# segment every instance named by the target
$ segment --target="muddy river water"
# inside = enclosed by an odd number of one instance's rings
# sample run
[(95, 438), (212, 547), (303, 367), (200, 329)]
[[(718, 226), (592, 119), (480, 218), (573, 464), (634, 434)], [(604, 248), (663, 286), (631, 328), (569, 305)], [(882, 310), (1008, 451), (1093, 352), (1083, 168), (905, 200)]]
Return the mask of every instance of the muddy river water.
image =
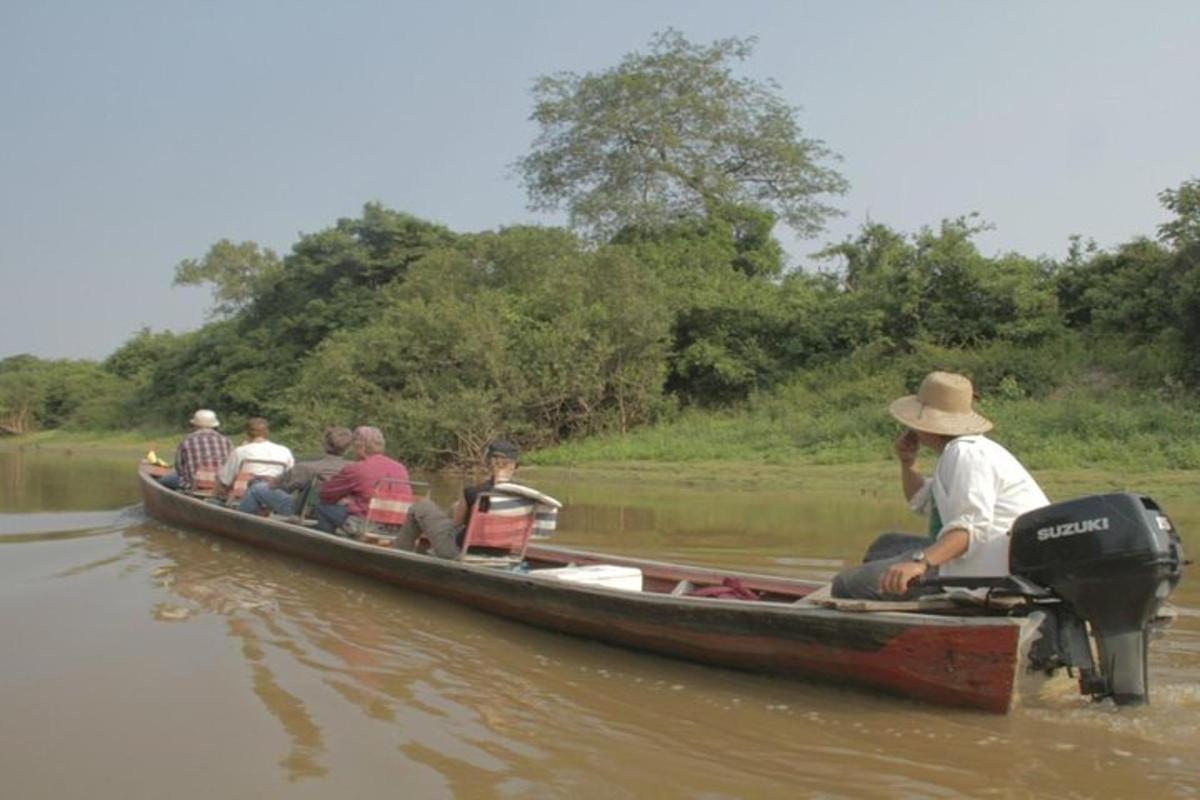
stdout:
[[(1193, 567), (1173, 598), (1180, 611), (1176, 624), (1151, 645), (1152, 704), (1123, 710), (1065, 693), (1047, 695), (1004, 716), (940, 709), (896, 698), (682, 663), (541, 631), (331, 570), (152, 521), (141, 512), (133, 468), (126, 460), (0, 451), (0, 798), (248, 798), (281, 797), (541, 798), (1046, 797), (1200, 797), (1200, 583)], [(662, 485), (540, 469), (524, 478), (565, 501), (556, 542), (589, 549), (809, 577), (827, 576), (857, 555), (876, 530), (919, 527), (888, 486), (811, 493)], [(1166, 506), (1193, 557), (1200, 552), (1200, 497), (1182, 493)], [(444, 478), (435, 485), (434, 499), (449, 502), (461, 483)]]

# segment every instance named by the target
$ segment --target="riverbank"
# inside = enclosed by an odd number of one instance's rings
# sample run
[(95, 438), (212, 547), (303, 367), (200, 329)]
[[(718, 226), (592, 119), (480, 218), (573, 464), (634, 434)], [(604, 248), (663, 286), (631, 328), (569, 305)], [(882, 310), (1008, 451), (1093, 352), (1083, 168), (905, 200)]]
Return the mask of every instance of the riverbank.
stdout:
[[(577, 484), (596, 480), (608, 485), (693, 487), (699, 489), (719, 486), (747, 491), (786, 492), (886, 492), (895, 487), (896, 465), (887, 453), (839, 463), (810, 463), (799, 454), (787, 463), (771, 463), (752, 458), (673, 461), (638, 458), (598, 458), (570, 464), (556, 448), (548, 459), (540, 453), (531, 454), (521, 472), (531, 483), (540, 475)], [(1200, 469), (1149, 468), (1135, 463), (1116, 463), (1106, 467), (1035, 467), (1031, 469), (1050, 497), (1061, 498), (1113, 491), (1134, 491), (1149, 494), (1166, 503), (1175, 498), (1200, 496)], [(138, 460), (152, 447), (165, 459), (171, 460), (181, 435), (120, 432), (113, 433), (45, 431), (23, 436), (0, 439), (0, 452), (19, 451), (49, 455), (91, 455)]]
[(29, 451), (44, 451), (49, 453), (84, 452), (108, 455), (127, 455), (140, 457), (153, 447), (166, 458), (170, 458), (182, 436), (178, 433), (133, 431), (81, 431), (47, 430), (16, 436), (0, 437), (0, 452)]

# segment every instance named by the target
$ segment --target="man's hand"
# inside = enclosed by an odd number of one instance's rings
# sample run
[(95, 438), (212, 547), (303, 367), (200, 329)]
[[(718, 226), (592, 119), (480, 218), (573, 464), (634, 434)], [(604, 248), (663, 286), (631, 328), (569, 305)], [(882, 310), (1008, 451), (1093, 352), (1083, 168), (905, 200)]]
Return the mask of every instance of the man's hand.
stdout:
[(911, 466), (916, 460), (919, 448), (919, 440), (916, 431), (909, 429), (904, 432), (897, 437), (894, 443), (894, 449), (899, 460), (904, 466)]
[(903, 561), (893, 565), (881, 575), (880, 589), (883, 594), (902, 595), (906, 593), (911, 583), (920, 579), (929, 568), (926, 562)]

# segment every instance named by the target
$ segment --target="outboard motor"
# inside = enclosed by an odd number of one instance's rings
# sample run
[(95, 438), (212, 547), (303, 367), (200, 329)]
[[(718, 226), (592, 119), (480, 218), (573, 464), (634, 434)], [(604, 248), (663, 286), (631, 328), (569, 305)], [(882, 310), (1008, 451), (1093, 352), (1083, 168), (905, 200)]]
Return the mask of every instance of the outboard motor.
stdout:
[[(1147, 648), (1150, 623), (1180, 578), (1184, 558), (1180, 538), (1165, 514), (1151, 498), (1133, 494), (1105, 494), (1085, 497), (1043, 507), (1018, 517), (1011, 531), (1010, 572), (1051, 590), (1077, 618), (1060, 614), (1058, 634), (1062, 663), (1081, 668), (1081, 690), (1097, 697), (1111, 696), (1118, 705), (1147, 703)], [(1083, 625), (1086, 620), (1097, 646), (1099, 666), (1094, 665)]]

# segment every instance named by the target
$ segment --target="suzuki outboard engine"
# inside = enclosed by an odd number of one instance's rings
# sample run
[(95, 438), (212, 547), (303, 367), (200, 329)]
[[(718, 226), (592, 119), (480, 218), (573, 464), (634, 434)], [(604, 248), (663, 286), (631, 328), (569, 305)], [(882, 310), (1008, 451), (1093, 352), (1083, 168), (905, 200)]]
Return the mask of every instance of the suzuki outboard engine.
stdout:
[[(1147, 650), (1150, 623), (1180, 578), (1184, 559), (1180, 538), (1167, 517), (1152, 499), (1134, 494), (1105, 494), (1085, 497), (1040, 508), (1017, 518), (1011, 531), (1010, 570), (1014, 576), (1020, 576), (1052, 591), (1068, 608), (1059, 617), (1060, 663), (1081, 669), (1081, 689), (1098, 697), (1111, 696), (1117, 704), (1136, 704), (1148, 701)], [(1094, 664), (1082, 622), (1086, 622), (1096, 643), (1099, 665)]]

